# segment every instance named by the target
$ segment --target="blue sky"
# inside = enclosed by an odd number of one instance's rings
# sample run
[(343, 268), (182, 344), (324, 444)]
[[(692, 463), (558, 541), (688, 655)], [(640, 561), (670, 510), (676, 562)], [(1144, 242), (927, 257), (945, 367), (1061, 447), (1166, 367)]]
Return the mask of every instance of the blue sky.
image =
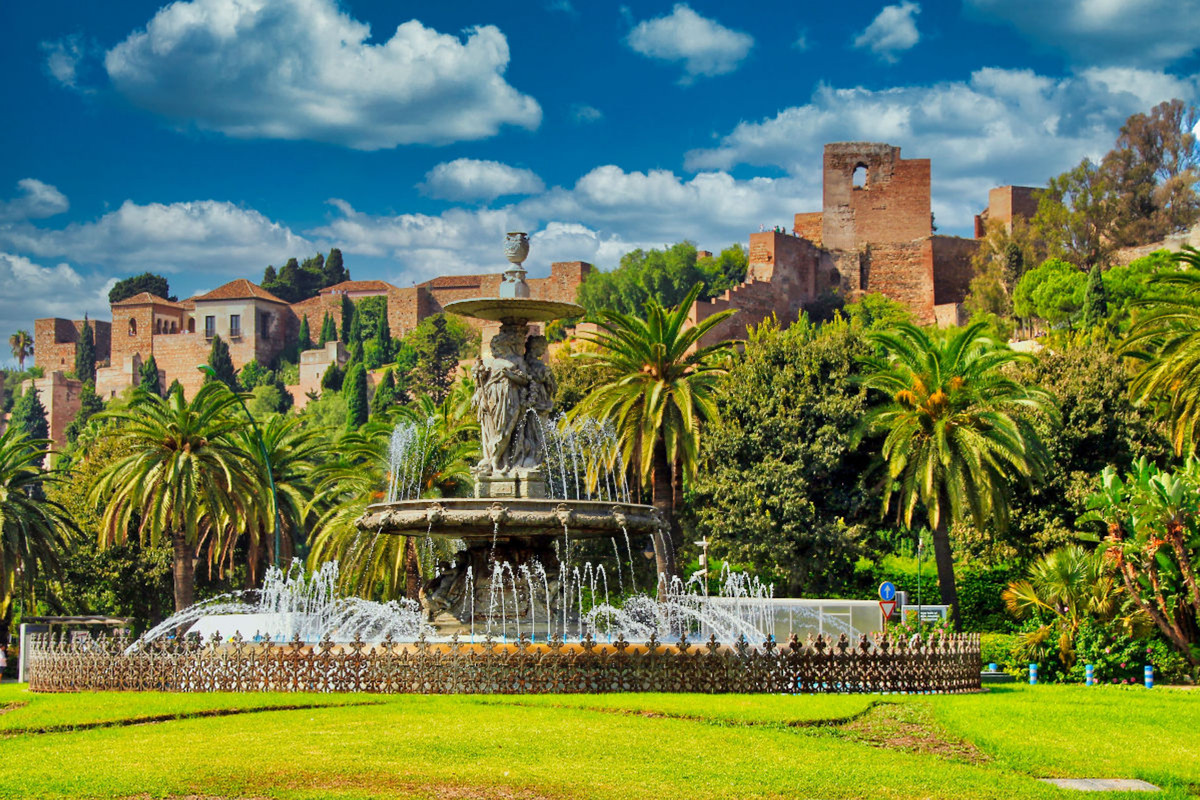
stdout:
[(442, 273), (500, 270), (503, 232), (518, 229), (532, 232), (531, 274), (545, 274), (551, 261), (582, 259), (610, 268), (627, 249), (688, 239), (714, 250), (820, 206), (820, 151), (828, 140), (886, 141), (933, 162), (934, 209), (941, 232), (966, 234), (991, 185), (1034, 184), (1110, 147), (1124, 118), (1173, 96), (1195, 102), (1200, 76), (1200, 0), (988, 0), (813, 3), (614, 3), (553, 0), (413, 4), (351, 0), (200, 0), (173, 3), (48, 0), (0, 5), (0, 26), (8, 35), (0, 56), (0, 100), (8, 111), (0, 136), (0, 331), (32, 326), (34, 316), (108, 315), (104, 297), (113, 280), (148, 269), (165, 273), (180, 297), (337, 245), (354, 275), (407, 285)]

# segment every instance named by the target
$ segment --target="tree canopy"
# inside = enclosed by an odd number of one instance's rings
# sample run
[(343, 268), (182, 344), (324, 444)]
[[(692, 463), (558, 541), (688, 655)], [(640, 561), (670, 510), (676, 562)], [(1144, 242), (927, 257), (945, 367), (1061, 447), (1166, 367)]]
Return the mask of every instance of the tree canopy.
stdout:
[(146, 292), (176, 302), (176, 297), (170, 295), (168, 280), (163, 276), (148, 272), (144, 273), (118, 281), (109, 292), (108, 299), (110, 304), (119, 302), (141, 293)]
[(701, 285), (700, 298), (712, 297), (742, 282), (747, 272), (748, 254), (740, 244), (731, 245), (714, 257), (699, 257), (695, 245), (687, 240), (660, 250), (633, 250), (622, 256), (618, 267), (610, 272), (594, 271), (578, 289), (578, 301), (591, 315), (607, 310), (636, 315), (641, 313), (646, 302), (652, 299), (664, 307), (677, 306), (695, 285)]

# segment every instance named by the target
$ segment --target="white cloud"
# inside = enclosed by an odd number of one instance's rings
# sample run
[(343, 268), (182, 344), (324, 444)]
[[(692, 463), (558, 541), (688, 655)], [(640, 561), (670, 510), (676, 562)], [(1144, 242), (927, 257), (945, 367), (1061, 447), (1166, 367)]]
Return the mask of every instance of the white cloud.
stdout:
[(1163, 67), (1194, 52), (1200, 45), (1200, 0), (1025, 0), (965, 0), (964, 9), (968, 14), (980, 19), (1011, 25), (1023, 36), (1047, 48), (1064, 52), (1069, 60), (1078, 64), (1109, 65), (1117, 64), (1153, 68)]
[(900, 4), (885, 6), (868, 26), (854, 40), (854, 47), (872, 51), (883, 61), (893, 63), (897, 61), (897, 54), (910, 49), (918, 43), (920, 37), (916, 26), (915, 17), (920, 11), (920, 6), (916, 3), (906, 0)]
[(0, 227), (0, 248), (42, 257), (62, 257), (78, 264), (91, 264), (120, 270), (123, 275), (147, 270), (172, 272), (187, 271), (194, 277), (200, 274), (253, 275), (270, 263), (279, 264), (291, 256), (300, 256), (315, 251), (312, 245), (285, 226), (270, 220), (257, 211), (214, 200), (142, 205), (127, 200), (117, 209), (89, 222), (77, 222), (60, 229), (41, 228), (25, 222)]
[(87, 313), (94, 317), (107, 318), (109, 310), (107, 294), (115, 280), (97, 274), (83, 275), (64, 262), (50, 268), (40, 265), (23, 256), (0, 251), (0, 283), (5, 289), (0, 295), (0, 330), (10, 332), (21, 329), (33, 332), (32, 319), (55, 316), (77, 319)]
[(746, 33), (729, 29), (714, 20), (699, 15), (686, 4), (680, 3), (674, 6), (671, 14), (642, 21), (633, 28), (626, 40), (631, 49), (645, 56), (662, 60), (683, 62), (684, 75), (680, 82), (687, 83), (697, 77), (725, 74), (735, 71), (748, 54), (754, 43), (753, 37)]
[(69, 204), (68, 198), (55, 187), (33, 178), (26, 178), (18, 181), (19, 196), (6, 202), (0, 202), (0, 223), (30, 219), (50, 217), (68, 210)]
[(504, 270), (501, 247), (507, 230), (530, 231), (534, 249), (526, 266), (534, 277), (547, 274), (550, 262), (558, 260), (585, 260), (606, 267), (615, 266), (621, 254), (636, 247), (659, 247), (687, 238), (715, 250), (744, 239), (761, 225), (789, 224), (792, 213), (819, 201), (819, 189), (791, 178), (738, 180), (722, 172), (700, 173), (688, 181), (668, 171), (628, 172), (610, 164), (592, 169), (570, 188), (556, 187), (540, 195), (496, 209), (450, 209), (437, 216), (419, 214), (373, 215), (360, 212), (343, 200), (331, 201), (339, 213), (325, 226), (306, 232), (323, 247), (338, 246), (348, 254), (395, 259), (398, 268), (390, 278), (401, 285), (443, 274)]
[(600, 121), (604, 116), (603, 112), (596, 108), (590, 105), (580, 103), (572, 104), (571, 111), (571, 116), (574, 122), (581, 124), (586, 124)]
[(463, 201), (470, 200), (492, 200), (500, 196), (534, 194), (544, 190), (544, 185), (539, 177), (531, 170), (513, 167), (499, 162), (462, 158), (438, 164), (426, 174), (424, 183), (418, 185), (422, 191), (435, 198)]
[(193, 0), (172, 3), (160, 9), (143, 30), (136, 31), (106, 54), (105, 64), (113, 86), (133, 104), (178, 122), (240, 138), (306, 139), (371, 150), (413, 143), (437, 144), (490, 137), (506, 124), (535, 129), (542, 119), (539, 104), (510, 85), (502, 78), (510, 57), (506, 36), (490, 24), (466, 30), (465, 39), (437, 32), (414, 19), (397, 27), (390, 40), (369, 44), (370, 27), (341, 11), (335, 0)]
[(79, 75), (81, 64), (85, 56), (85, 50), (80, 36), (72, 35), (56, 41), (42, 42), (40, 46), (45, 55), (45, 65), (47, 70), (53, 78), (65, 87), (79, 89)]
[[(1028, 70), (985, 69), (975, 72), (968, 81), (881, 89), (817, 87), (807, 104), (788, 108), (768, 119), (738, 124), (715, 148), (689, 152), (686, 163), (690, 169), (729, 169), (738, 163), (782, 167), (794, 176), (819, 176), (823, 144), (838, 141), (882, 141), (903, 147), (903, 157), (932, 159), (934, 208), (941, 230), (968, 234), (973, 214), (985, 206), (987, 189), (1004, 184), (1043, 185), (1047, 179), (1077, 164), (1085, 156), (1100, 157), (1112, 147), (1124, 119), (1171, 97), (1194, 99), (1200, 94), (1197, 78), (1176, 78), (1158, 73), (1125, 69), (1095, 69), (1067, 78), (1048, 78)], [(819, 203), (796, 211), (820, 209)]]

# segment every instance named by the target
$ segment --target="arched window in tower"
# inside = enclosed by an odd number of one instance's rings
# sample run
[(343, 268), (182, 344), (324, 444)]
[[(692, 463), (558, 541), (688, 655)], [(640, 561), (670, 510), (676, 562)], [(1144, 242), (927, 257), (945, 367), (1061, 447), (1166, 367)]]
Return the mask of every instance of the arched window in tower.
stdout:
[(188, 333), (195, 333), (195, 319), (191, 317), (188, 321), (188, 325), (187, 327)]
[(852, 186), (856, 189), (866, 189), (869, 185), (869, 178), (867, 165), (860, 163), (855, 166), (852, 176)]
[(128, 332), (130, 336), (137, 336), (137, 322), (135, 318), (130, 318), (128, 325)]
[(170, 333), (174, 334), (175, 333), (177, 332), (177, 324), (174, 320), (170, 324)]

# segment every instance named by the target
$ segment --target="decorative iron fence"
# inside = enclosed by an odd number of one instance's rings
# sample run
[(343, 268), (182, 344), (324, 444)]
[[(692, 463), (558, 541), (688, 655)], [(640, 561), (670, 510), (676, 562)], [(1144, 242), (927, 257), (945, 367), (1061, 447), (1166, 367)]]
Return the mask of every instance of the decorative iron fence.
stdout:
[(298, 640), (283, 644), (228, 639), (159, 641), (126, 653), (129, 642), (117, 636), (80, 642), (38, 634), (30, 642), (27, 665), (31, 690), (43, 692), (94, 690), (352, 692), (439, 694), (460, 693), (596, 693), (621, 692), (778, 693), (872, 692), (962, 693), (980, 690), (981, 658), (978, 634), (949, 635), (925, 641), (862, 637), (859, 641), (793, 638), (782, 647), (770, 640), (755, 648), (743, 638), (729, 647), (716, 641), (663, 643), (654, 638), (644, 643), (594, 641), (502, 644), (497, 642), (333, 643), (306, 644)]

